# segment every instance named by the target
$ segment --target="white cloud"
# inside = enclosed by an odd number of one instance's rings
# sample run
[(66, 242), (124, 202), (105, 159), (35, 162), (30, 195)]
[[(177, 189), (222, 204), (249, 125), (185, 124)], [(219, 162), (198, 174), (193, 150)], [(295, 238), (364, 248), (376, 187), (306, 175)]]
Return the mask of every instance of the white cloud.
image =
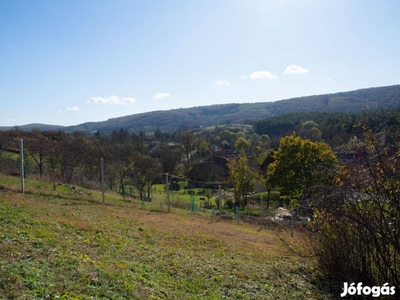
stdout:
[(125, 105), (131, 105), (135, 104), (136, 101), (137, 100), (132, 97), (127, 97), (120, 99), (118, 96), (114, 95), (110, 95), (112, 96), (104, 97), (94, 97), (90, 98), (90, 100), (86, 101), (89, 103), (102, 104), (106, 104)]
[(75, 112), (80, 110), (80, 108), (75, 106), (73, 107), (68, 108), (65, 110), (70, 111), (74, 111)]
[(308, 69), (300, 67), (301, 66), (291, 65), (287, 67), (284, 72), (285, 76), (287, 74), (305, 74), (309, 72)]
[(216, 86), (229, 86), (232, 85), (228, 82), (230, 81), (224, 80), (218, 80), (216, 81), (215, 81), (213, 85)]
[(120, 104), (119, 102), (118, 104), (131, 105), (135, 104), (136, 103), (136, 99), (135, 99), (132, 97), (126, 97), (122, 99)]
[(154, 95), (153, 98), (154, 99), (161, 99), (170, 97), (173, 96), (168, 93), (158, 93)]
[(279, 78), (275, 75), (267, 71), (256, 71), (258, 72), (254, 72), (248, 77), (253, 80), (256, 79), (275, 79)]

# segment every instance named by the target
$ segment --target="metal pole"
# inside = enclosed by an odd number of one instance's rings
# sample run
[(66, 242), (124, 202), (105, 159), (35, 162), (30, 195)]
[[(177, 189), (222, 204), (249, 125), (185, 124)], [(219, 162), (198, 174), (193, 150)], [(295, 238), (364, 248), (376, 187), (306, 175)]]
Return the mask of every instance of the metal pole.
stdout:
[(23, 146), (23, 139), (20, 139), (20, 166), (21, 184), (21, 192), (24, 193), (24, 163)]
[(166, 173), (166, 184), (167, 200), (168, 208), (168, 212), (170, 212), (170, 203), (169, 190), (168, 175), (168, 173)]
[(104, 160), (105, 159), (101, 158), (101, 183), (102, 197), (102, 201), (103, 205), (105, 203), (104, 186)]

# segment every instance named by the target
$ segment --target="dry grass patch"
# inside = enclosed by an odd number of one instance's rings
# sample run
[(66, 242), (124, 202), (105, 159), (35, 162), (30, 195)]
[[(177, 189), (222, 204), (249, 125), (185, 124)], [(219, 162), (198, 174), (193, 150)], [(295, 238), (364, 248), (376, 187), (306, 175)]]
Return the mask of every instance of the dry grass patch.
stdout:
[(0, 193), (0, 200), (0, 282), (0, 295), (13, 299), (194, 299), (329, 299), (310, 283), (311, 274), (309, 264), (292, 255), (282, 243), (276, 231), (262, 230), (250, 224), (220, 221), (181, 211), (177, 213), (153, 212), (140, 208), (139, 204), (123, 202), (109, 202), (105, 205), (91, 202), (84, 198), (74, 200), (9, 193)]

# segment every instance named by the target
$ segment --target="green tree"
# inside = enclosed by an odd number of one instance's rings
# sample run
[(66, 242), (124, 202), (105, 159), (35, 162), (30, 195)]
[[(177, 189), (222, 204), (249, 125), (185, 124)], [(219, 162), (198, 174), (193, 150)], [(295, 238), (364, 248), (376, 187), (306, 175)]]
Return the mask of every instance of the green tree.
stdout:
[(238, 133), (237, 131), (236, 137), (239, 138), (244, 138), (245, 140), (246, 136), (245, 133), (243, 131), (239, 131)]
[(267, 170), (267, 186), (277, 188), (281, 191), (281, 193), (289, 202), (296, 199), (305, 194), (309, 194), (312, 188), (321, 184), (328, 184), (333, 181), (337, 170), (337, 159), (328, 144), (321, 142), (313, 142), (310, 140), (303, 140), (301, 137), (294, 135), (284, 137), (280, 142), (279, 149), (274, 154), (274, 162), (270, 164)]
[(154, 138), (157, 140), (161, 140), (163, 135), (162, 134), (162, 133), (159, 127), (157, 127), (154, 133)]
[(228, 147), (233, 148), (237, 137), (235, 133), (228, 130), (224, 130), (220, 132), (220, 137), (221, 137), (220, 141), (222, 147), (224, 145), (226, 146), (230, 146)]
[(235, 149), (239, 150), (240, 151), (244, 150), (243, 151), (247, 150), (250, 146), (250, 144), (245, 138), (241, 137), (239, 137), (236, 142), (235, 145)]
[(230, 180), (233, 185), (233, 189), (235, 202), (244, 208), (246, 204), (246, 195), (253, 191), (253, 189), (256, 177), (256, 173), (249, 167), (248, 160), (243, 151), (238, 159), (230, 159), (227, 165), (229, 169), (229, 174)]
[(271, 147), (271, 142), (270, 138), (267, 134), (263, 134), (260, 139), (262, 147), (268, 149)]
[(210, 142), (208, 142), (205, 138), (200, 136), (200, 137), (197, 138), (195, 142), (195, 147), (197, 152), (197, 156), (201, 159), (207, 158), (205, 157), (210, 154), (212, 146)]
[(311, 120), (310, 120), (303, 123), (302, 126), (300, 134), (301, 134), (302, 138), (307, 139), (309, 139), (313, 141), (317, 141), (321, 140), (322, 134), (318, 127), (319, 127), (319, 124)]
[(180, 135), (180, 141), (183, 147), (184, 151), (186, 155), (186, 159), (188, 167), (189, 170), (192, 166), (193, 157), (192, 159), (192, 153), (194, 149), (194, 140), (195, 138), (193, 132), (189, 131), (183, 131)]

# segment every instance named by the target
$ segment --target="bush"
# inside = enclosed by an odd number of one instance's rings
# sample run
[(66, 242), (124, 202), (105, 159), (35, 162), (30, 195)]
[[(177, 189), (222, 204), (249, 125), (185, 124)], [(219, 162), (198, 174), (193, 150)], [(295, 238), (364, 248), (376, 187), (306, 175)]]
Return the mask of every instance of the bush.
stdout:
[(400, 162), (397, 157), (400, 152), (400, 146), (397, 142), (400, 135), (384, 130), (378, 133), (366, 132), (359, 150), (362, 155), (359, 159), (353, 160), (344, 166), (339, 177), (336, 181), (337, 185), (332, 187), (325, 187), (314, 195), (315, 219), (313, 223), (313, 228), (316, 233), (312, 238), (314, 249), (320, 268), (326, 275), (339, 281), (361, 282), (365, 285), (381, 285), (387, 282), (392, 286), (400, 284), (400, 241), (399, 237), (400, 225)]
[(227, 199), (225, 203), (225, 204), (229, 209), (233, 209), (234, 205), (233, 200), (231, 199)]

